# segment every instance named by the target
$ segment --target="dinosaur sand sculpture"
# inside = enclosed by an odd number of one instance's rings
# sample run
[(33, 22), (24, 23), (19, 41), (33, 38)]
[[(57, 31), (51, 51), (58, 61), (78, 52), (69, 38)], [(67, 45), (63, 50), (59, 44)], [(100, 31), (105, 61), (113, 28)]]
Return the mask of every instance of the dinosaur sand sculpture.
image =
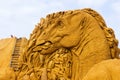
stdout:
[[(120, 72), (120, 63), (119, 56), (120, 50), (118, 47), (118, 41), (115, 37), (114, 32), (111, 28), (107, 27), (107, 26), (104, 20), (99, 13), (89, 8), (84, 8), (86, 9), (75, 10), (63, 11), (47, 15), (46, 18), (41, 18), (40, 22), (35, 26), (35, 28), (31, 34), (29, 40), (24, 39), (23, 42), (24, 45), (20, 46), (21, 47), (19, 55), (19, 59), (16, 61), (17, 65), (18, 66), (14, 66), (11, 61), (14, 57), (12, 54), (13, 52), (9, 52), (9, 58), (8, 63), (11, 62), (12, 66), (6, 68), (6, 70), (10, 72), (11, 76), (5, 75), (0, 75), (1, 80), (2, 79), (7, 78), (7, 80), (120, 80), (119, 74)], [(15, 51), (16, 47), (14, 42), (13, 40), (13, 45), (11, 42), (11, 50)], [(5, 50), (7, 50), (6, 47)], [(11, 55), (11, 59), (10, 58)]]

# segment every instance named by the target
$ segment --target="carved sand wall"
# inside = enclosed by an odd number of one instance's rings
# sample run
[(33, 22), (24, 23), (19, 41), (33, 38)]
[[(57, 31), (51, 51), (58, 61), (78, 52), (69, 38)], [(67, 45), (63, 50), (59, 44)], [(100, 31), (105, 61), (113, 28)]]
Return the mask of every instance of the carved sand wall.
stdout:
[(14, 38), (10, 38), (2, 39), (0, 41), (0, 57), (1, 55), (0, 62), (0, 80), (16, 80), (15, 77), (16, 79), (15, 75), (16, 77), (16, 71), (18, 70), (19, 66), (18, 67), (19, 61), (19, 57), (21, 54), (21, 52), (22, 54), (25, 46), (26, 46), (27, 40), (26, 38), (20, 38), (12, 37)]
[(15, 75), (14, 74), (10, 74), (13, 73), (13, 69), (11, 67), (10, 69), (10, 65), (11, 57), (13, 52), (16, 39), (17, 38), (9, 38), (5, 39), (1, 39), (0, 42), (0, 80), (14, 80), (15, 78), (14, 79)]

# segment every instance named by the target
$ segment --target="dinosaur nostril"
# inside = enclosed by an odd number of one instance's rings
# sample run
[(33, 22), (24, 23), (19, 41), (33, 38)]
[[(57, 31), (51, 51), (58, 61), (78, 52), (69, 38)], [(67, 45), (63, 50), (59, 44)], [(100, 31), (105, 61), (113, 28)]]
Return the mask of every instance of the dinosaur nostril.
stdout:
[(43, 35), (47, 34), (45, 33), (47, 32), (43, 32)]

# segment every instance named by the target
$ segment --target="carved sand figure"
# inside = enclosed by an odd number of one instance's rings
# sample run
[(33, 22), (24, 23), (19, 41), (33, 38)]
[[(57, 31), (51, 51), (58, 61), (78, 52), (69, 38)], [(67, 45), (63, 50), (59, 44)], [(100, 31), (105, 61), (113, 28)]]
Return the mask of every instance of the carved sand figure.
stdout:
[(120, 60), (118, 59), (109, 59), (111, 60), (106, 60), (99, 63), (95, 65), (90, 69), (86, 75), (82, 80), (120, 80), (120, 75), (119, 77), (120, 69)]
[(81, 80), (87, 73), (92, 66), (104, 60), (110, 59), (113, 58), (118, 57), (117, 50), (118, 42), (115, 38), (114, 33), (112, 29), (107, 27), (103, 19), (98, 13), (91, 9), (87, 8), (81, 10), (67, 11), (55, 13), (48, 15), (44, 20), (44, 17), (38, 25), (37, 25), (35, 29), (31, 35), (28, 45), (25, 50), (21, 59), (21, 65), (18, 80), (69, 80)]

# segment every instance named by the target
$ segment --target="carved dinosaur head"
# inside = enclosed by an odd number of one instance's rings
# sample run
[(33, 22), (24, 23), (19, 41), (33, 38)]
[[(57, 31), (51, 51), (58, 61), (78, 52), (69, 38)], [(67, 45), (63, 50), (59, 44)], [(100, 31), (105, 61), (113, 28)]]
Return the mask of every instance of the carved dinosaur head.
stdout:
[(45, 20), (45, 22), (40, 26), (42, 26), (42, 30), (41, 33), (38, 38), (36, 44), (37, 45), (34, 49), (35, 52), (36, 50), (41, 52), (42, 54), (46, 54), (51, 53), (58, 49), (62, 47), (65, 48), (71, 48), (75, 46), (79, 43), (80, 37), (80, 28), (81, 30), (80, 23), (81, 22), (80, 19), (84, 18), (79, 14), (81, 13), (75, 13), (73, 14), (67, 15), (60, 17), (54, 18), (52, 18), (50, 17), (55, 15), (55, 14), (48, 17), (49, 18)]

